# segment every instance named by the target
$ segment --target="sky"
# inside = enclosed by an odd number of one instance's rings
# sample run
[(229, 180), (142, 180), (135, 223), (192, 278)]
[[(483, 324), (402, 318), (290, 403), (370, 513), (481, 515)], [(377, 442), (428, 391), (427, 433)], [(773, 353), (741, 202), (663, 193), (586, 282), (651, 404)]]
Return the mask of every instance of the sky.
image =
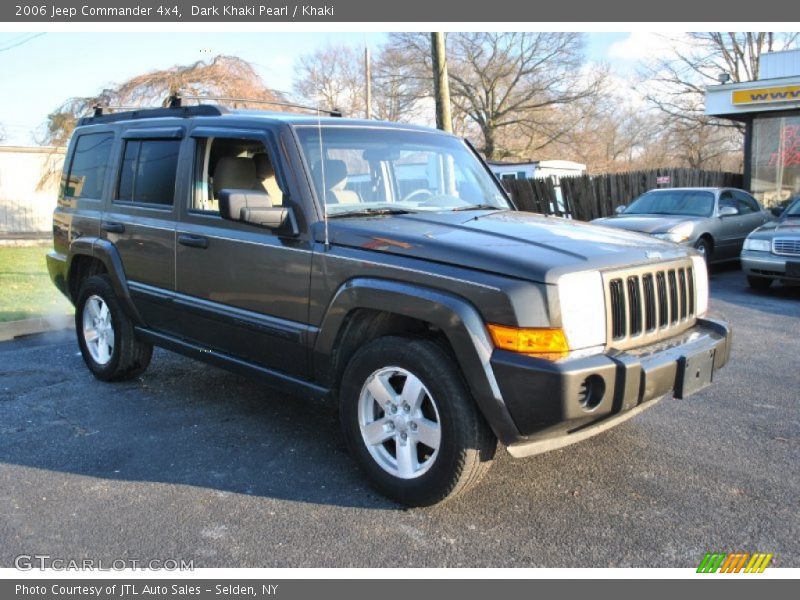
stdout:
[[(0, 95), (0, 124), (6, 133), (5, 145), (31, 145), (50, 111), (72, 96), (91, 96), (141, 73), (210, 58), (220, 54), (239, 56), (254, 65), (268, 87), (288, 92), (292, 86), (292, 66), (296, 58), (330, 43), (367, 44), (375, 50), (386, 41), (386, 34), (374, 32), (346, 33), (268, 33), (67, 33), (51, 32), (42, 34), (14, 32), (0, 34), (0, 77), (5, 92)], [(652, 33), (587, 33), (586, 41), (587, 60), (608, 63), (621, 76), (633, 69), (634, 61), (654, 50)]]

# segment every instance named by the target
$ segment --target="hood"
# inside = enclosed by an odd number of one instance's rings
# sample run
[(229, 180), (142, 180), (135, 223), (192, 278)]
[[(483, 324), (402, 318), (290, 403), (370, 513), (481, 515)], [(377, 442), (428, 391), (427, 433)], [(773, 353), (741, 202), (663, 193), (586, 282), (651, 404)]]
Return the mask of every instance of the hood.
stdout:
[(553, 283), (564, 272), (641, 264), (686, 256), (687, 250), (674, 244), (659, 241), (654, 238), (571, 220), (517, 211), (496, 211), (435, 212), (385, 216), (329, 219), (329, 237), (333, 245), (357, 248), (474, 269), (532, 281)]
[(621, 214), (598, 219), (592, 221), (593, 224), (601, 225), (649, 234), (660, 233), (666, 233), (672, 228), (682, 223), (691, 222), (696, 222), (708, 218), (684, 215), (655, 215), (635, 214), (629, 215)]
[(759, 234), (767, 234), (759, 237), (768, 237), (773, 234), (781, 235), (783, 234), (800, 236), (800, 218), (796, 217), (775, 221), (771, 221), (754, 230), (750, 235)]

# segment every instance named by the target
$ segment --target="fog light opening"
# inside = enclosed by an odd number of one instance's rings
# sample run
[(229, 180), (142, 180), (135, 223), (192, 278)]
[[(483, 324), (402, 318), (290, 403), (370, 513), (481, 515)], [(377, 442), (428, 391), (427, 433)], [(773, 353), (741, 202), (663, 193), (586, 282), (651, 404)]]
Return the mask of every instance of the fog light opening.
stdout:
[(605, 383), (602, 377), (598, 375), (590, 375), (581, 383), (578, 395), (578, 402), (583, 410), (590, 412), (597, 408), (601, 403), (605, 394)]

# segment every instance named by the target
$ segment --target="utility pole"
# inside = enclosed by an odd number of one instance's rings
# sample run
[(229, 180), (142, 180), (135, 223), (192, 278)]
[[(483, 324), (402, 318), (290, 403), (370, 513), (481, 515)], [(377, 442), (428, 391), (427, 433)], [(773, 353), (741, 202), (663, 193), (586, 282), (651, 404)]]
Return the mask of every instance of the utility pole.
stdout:
[(365, 44), (364, 64), (365, 74), (366, 102), (366, 107), (365, 111), (366, 119), (371, 119), (372, 112), (371, 109), (372, 97), (371, 74), (371, 64), (369, 47)]
[(452, 122), (450, 104), (450, 97), (446, 55), (444, 35), (443, 32), (431, 32), (434, 91), (436, 106), (436, 124), (438, 128), (446, 132), (452, 132)]

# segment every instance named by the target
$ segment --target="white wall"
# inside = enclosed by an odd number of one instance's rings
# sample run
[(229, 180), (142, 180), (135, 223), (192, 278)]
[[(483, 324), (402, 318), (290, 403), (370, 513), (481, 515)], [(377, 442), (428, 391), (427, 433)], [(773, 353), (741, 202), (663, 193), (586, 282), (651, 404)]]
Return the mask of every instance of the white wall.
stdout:
[(48, 147), (0, 147), (0, 235), (10, 233), (39, 233), (52, 231), (52, 214), (56, 204), (61, 171), (64, 158), (64, 149)]

